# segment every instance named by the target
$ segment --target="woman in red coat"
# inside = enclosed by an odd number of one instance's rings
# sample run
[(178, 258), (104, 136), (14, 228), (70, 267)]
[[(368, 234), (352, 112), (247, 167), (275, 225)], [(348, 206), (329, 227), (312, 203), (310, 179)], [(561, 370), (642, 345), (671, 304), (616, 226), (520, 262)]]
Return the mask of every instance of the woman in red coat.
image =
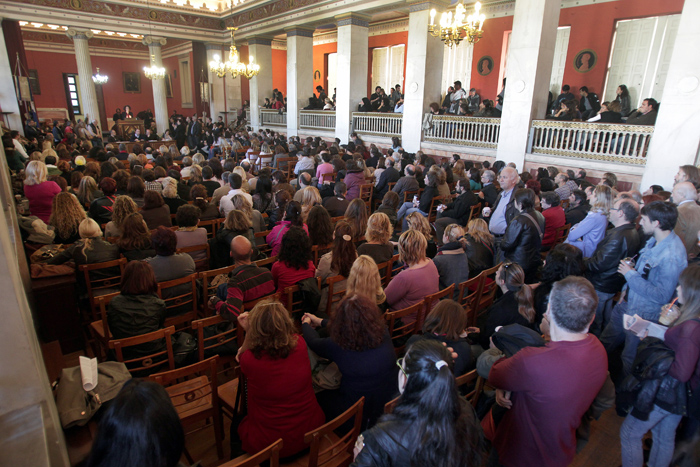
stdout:
[(280, 455), (286, 457), (298, 453), (308, 446), (303, 440), (305, 433), (319, 427), (325, 423), (325, 416), (316, 400), (312, 384), (310, 363), (306, 344), (302, 337), (296, 334), (293, 322), (285, 307), (278, 301), (270, 299), (259, 303), (248, 313), (241, 314), (237, 320), (247, 333), (245, 340), (239, 351), (239, 360), (242, 372), (246, 378), (248, 414), (241, 419), (233, 419), (231, 430), (231, 450), (233, 459), (244, 452), (253, 454), (263, 449), (281, 437), (284, 443)]

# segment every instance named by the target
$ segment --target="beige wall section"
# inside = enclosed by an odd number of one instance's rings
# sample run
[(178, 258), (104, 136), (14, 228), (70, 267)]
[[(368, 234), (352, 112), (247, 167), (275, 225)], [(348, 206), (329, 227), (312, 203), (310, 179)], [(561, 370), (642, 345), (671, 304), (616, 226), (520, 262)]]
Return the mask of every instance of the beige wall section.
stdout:
[(20, 241), (14, 241), (19, 236), (4, 149), (0, 148), (0, 200), (3, 206), (0, 215), (0, 230), (0, 295), (3, 299), (0, 314), (2, 321), (0, 328), (0, 416), (0, 466), (23, 465), (38, 467), (68, 467), (69, 463), (62, 431), (33, 323), (25, 289), (28, 284), (28, 271)]

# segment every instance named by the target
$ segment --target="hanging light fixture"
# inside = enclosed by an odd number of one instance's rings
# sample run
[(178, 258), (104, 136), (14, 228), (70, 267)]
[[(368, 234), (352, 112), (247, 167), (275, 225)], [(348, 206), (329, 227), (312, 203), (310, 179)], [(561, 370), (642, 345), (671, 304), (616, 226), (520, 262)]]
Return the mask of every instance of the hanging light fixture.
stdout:
[[(150, 66), (145, 67), (143, 68), (145, 76), (149, 79), (154, 80), (161, 79), (165, 78), (165, 68), (157, 66), (155, 62), (155, 54), (151, 54), (150, 61)], [(147, 0), (148, 14), (148, 19), (150, 36), (152, 37), (151, 12), (150, 7)]]
[(96, 74), (92, 76), (93, 81), (95, 84), (102, 85), (107, 83), (109, 78), (105, 75), (101, 75), (99, 72), (99, 67), (97, 67), (96, 70)]
[(239, 54), (235, 46), (234, 33), (238, 28), (233, 27), (226, 28), (231, 31), (231, 42), (228, 60), (223, 62), (218, 54), (214, 55), (214, 60), (210, 61), (209, 66), (209, 70), (221, 78), (230, 73), (231, 77), (235, 79), (239, 76), (243, 76), (250, 79), (258, 74), (260, 70), (260, 66), (253, 63), (253, 57), (249, 55), (249, 62), (247, 65), (239, 61)]
[(482, 28), (486, 18), (484, 14), (479, 14), (481, 6), (480, 2), (476, 2), (474, 14), (466, 16), (466, 10), (462, 0), (455, 9), (454, 17), (452, 12), (443, 12), (439, 25), (435, 25), (436, 9), (430, 10), (430, 23), (428, 27), (429, 33), (434, 37), (439, 37), (449, 48), (453, 45), (458, 45), (463, 39), (474, 45), (482, 36)]

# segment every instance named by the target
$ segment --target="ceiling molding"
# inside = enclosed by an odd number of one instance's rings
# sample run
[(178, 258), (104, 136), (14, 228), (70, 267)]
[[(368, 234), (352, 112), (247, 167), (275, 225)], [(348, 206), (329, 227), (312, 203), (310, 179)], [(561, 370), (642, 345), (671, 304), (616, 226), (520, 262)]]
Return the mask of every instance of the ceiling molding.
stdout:
[[(137, 50), (96, 47), (90, 46), (89, 51), (91, 57), (106, 57), (115, 58), (136, 59), (148, 61), (149, 57), (148, 50), (143, 51)], [(29, 40), (24, 40), (24, 46), (25, 50), (36, 52), (46, 52), (66, 54), (75, 56), (75, 49), (72, 44), (60, 43), (40, 42)]]
[(175, 45), (171, 47), (163, 48), (161, 53), (163, 58), (169, 58), (191, 53), (193, 51), (192, 42), (187, 42), (181, 44)]

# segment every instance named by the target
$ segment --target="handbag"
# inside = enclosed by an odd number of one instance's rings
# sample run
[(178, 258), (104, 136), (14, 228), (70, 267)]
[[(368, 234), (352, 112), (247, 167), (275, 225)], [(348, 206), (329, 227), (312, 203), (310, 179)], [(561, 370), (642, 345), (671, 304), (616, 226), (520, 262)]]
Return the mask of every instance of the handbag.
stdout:
[(197, 359), (197, 348), (198, 350), (196, 339), (190, 334), (186, 332), (180, 331), (175, 333), (171, 336), (175, 365), (178, 367), (186, 366), (195, 363)]
[[(206, 348), (205, 342), (209, 345), (207, 341), (216, 336), (233, 330), (233, 323), (227, 321), (204, 327), (203, 330), (203, 342), (199, 343), (200, 345), (205, 346), (204, 353), (204, 359), (217, 355), (236, 355), (238, 350), (238, 346), (235, 339), (210, 348)], [(221, 339), (227, 339), (231, 337), (230, 333), (229, 335), (220, 336)]]

